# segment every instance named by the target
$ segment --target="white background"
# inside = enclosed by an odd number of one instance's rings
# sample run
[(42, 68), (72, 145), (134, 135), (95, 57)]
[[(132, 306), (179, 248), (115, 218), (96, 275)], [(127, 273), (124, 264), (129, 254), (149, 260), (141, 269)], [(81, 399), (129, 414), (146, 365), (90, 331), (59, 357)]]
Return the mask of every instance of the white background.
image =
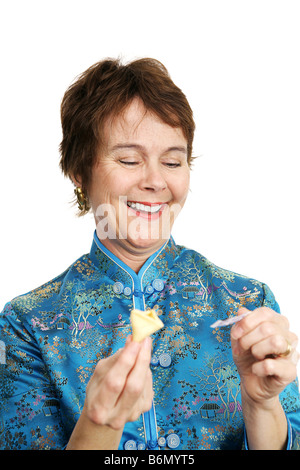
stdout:
[(176, 223), (173, 234), (177, 242), (195, 249), (220, 266), (267, 283), (274, 292), (284, 314), (288, 317), (294, 331), (300, 336), (299, 276), (300, 262), (299, 185), (300, 153), (300, 0), (184, 0), (153, 0), (149, 2), (134, 0), (63, 0), (57, 1), (11, 0), (0, 5), (1, 73), (0, 77), (1, 119), (1, 226), (0, 231), (1, 243), (0, 308), (13, 297), (31, 290), (61, 273), (77, 258), (90, 249), (94, 224), (92, 217), (76, 218), (76, 210), (70, 203), (73, 197), (73, 186), (60, 174), (58, 148), (61, 137), (59, 108), (63, 94), (74, 78), (92, 64), (104, 58), (121, 56), (126, 60), (147, 56), (158, 58), (166, 65), (174, 81), (186, 94), (194, 111), (197, 128), (193, 154), (199, 156), (192, 172), (191, 191), (185, 208)]

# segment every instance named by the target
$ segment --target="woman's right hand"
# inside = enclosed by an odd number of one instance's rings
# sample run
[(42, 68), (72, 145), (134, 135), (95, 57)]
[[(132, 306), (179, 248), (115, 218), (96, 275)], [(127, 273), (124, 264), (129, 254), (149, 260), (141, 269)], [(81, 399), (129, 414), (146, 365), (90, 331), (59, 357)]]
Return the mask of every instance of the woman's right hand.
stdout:
[(99, 361), (87, 386), (85, 403), (81, 414), (71, 435), (66, 450), (113, 450), (118, 448), (126, 422), (137, 420), (142, 413), (147, 411), (151, 408), (153, 399), (152, 376), (150, 369), (151, 351), (151, 339), (147, 338), (141, 343), (133, 342), (129, 336), (124, 347), (111, 356)]
[(133, 342), (130, 336), (126, 342), (125, 347), (116, 352), (114, 355), (99, 361), (91, 378), (87, 386), (85, 403), (83, 411), (88, 419), (95, 424), (108, 426), (115, 430), (122, 430), (127, 421), (136, 421), (142, 413), (147, 411), (151, 408), (153, 399), (152, 376), (150, 369), (151, 351), (151, 339), (147, 338), (141, 343)]

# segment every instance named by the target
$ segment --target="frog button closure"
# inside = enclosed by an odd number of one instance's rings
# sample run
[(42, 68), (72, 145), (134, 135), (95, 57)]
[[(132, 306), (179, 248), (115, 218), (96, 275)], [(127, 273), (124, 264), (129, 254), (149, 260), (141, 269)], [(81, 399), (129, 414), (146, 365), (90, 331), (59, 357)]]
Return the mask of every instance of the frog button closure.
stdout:
[(137, 449), (140, 450), (145, 450), (146, 448), (146, 444), (143, 442), (138, 442), (138, 444)]
[(170, 366), (172, 361), (170, 354), (166, 353), (163, 353), (159, 355), (158, 359), (160, 366), (166, 368)]
[(161, 292), (164, 288), (164, 281), (160, 279), (156, 279), (152, 282), (152, 286), (156, 291)]
[(113, 290), (115, 294), (120, 294), (122, 293), (124, 289), (124, 285), (120, 282), (115, 282), (113, 286)]
[(148, 285), (147, 287), (146, 285), (145, 292), (148, 294), (152, 294), (154, 292), (154, 288), (150, 285)]
[(124, 295), (129, 296), (131, 295), (132, 291), (130, 287), (125, 287), (124, 290)]
[(164, 281), (160, 279), (154, 279), (151, 284), (147, 285), (145, 288), (145, 293), (147, 294), (151, 294), (155, 291), (157, 292), (161, 292), (164, 288)]
[(169, 434), (166, 439), (167, 441), (167, 446), (171, 449), (176, 449), (180, 444), (180, 439), (178, 435), (174, 433), (170, 434)]
[(129, 440), (125, 442), (124, 446), (124, 450), (137, 450), (137, 446), (135, 441), (133, 440)]
[(166, 438), (163, 436), (162, 436), (158, 438), (158, 443), (159, 447), (165, 447), (166, 445)]
[(113, 288), (114, 293), (119, 295), (123, 293), (126, 296), (130, 296), (132, 293), (132, 289), (128, 286), (124, 287), (123, 283), (117, 281), (117, 282), (114, 283)]
[(153, 366), (158, 366), (159, 362), (159, 358), (155, 355), (154, 354), (151, 358), (150, 364)]

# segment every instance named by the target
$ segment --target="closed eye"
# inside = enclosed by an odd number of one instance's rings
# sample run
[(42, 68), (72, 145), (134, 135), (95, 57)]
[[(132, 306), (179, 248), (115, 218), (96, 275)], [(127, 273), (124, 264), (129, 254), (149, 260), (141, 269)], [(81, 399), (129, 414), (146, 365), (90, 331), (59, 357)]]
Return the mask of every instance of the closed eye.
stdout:
[(181, 163), (176, 163), (166, 162), (165, 165), (170, 168), (176, 168), (181, 166)]
[(119, 161), (119, 162), (125, 165), (132, 166), (136, 165), (140, 162), (136, 161), (120, 160)]

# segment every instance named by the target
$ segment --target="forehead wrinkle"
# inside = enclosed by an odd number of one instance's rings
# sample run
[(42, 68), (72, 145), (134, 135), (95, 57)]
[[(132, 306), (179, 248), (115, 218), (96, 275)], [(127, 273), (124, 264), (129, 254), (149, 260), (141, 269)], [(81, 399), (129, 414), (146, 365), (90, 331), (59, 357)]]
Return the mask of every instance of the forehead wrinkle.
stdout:
[[(134, 142), (135, 135), (138, 133), (138, 129), (147, 115), (154, 117), (157, 121), (169, 126), (169, 124), (165, 123), (162, 119), (151, 110), (145, 107), (144, 103), (140, 99), (134, 100), (119, 113), (111, 116), (106, 122), (104, 126), (104, 134), (105, 136), (102, 148), (105, 151), (112, 151), (120, 149), (135, 149), (138, 151), (145, 153), (146, 149), (143, 145)], [(167, 154), (173, 151), (180, 152), (187, 156), (188, 152), (187, 146), (175, 145), (172, 146), (162, 151), (162, 154)], [(111, 146), (111, 138), (114, 134), (114, 129), (117, 129), (122, 130), (124, 141), (121, 137), (121, 142)], [(179, 130), (184, 138), (183, 130), (179, 127), (174, 127), (174, 129)]]
[[(132, 143), (119, 143), (110, 148), (109, 151), (114, 152), (114, 151), (132, 149), (137, 150), (139, 153), (146, 154), (146, 149), (143, 145)], [(187, 147), (183, 146), (173, 146), (166, 148), (162, 153), (162, 155), (167, 155), (174, 152), (179, 153), (186, 157), (187, 157)]]
[(165, 154), (173, 152), (178, 152), (183, 153), (186, 157), (187, 155), (187, 146), (173, 146), (168, 148), (167, 148), (165, 152), (164, 152)]

